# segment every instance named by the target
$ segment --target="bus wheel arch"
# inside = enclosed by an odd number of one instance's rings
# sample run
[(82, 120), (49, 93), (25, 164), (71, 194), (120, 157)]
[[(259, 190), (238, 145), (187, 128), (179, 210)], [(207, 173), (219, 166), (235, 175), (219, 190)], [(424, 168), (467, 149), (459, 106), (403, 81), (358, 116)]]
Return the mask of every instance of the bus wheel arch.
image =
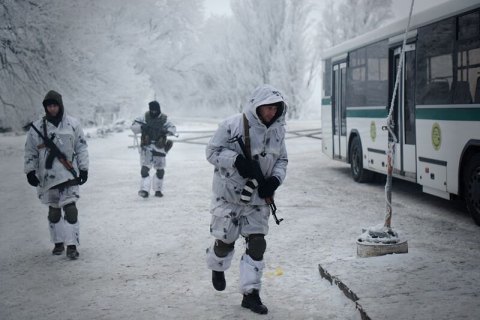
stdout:
[(373, 172), (364, 168), (363, 167), (363, 153), (361, 141), (359, 134), (352, 134), (351, 137), (349, 147), (349, 157), (352, 177), (354, 181), (361, 183), (368, 182), (372, 180), (373, 176)]
[(461, 175), (463, 181), (462, 188), (462, 195), (466, 203), (467, 209), (474, 220), (476, 224), (480, 226), (480, 146), (473, 146), (467, 150), (463, 159), (462, 160), (462, 165), (463, 171)]

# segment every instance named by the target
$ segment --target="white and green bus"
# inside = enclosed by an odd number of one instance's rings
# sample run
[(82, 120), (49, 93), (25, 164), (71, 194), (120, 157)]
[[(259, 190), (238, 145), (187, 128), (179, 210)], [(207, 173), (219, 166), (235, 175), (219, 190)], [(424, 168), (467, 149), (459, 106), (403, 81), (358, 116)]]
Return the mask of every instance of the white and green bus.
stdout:
[[(467, 207), (476, 223), (480, 225), (480, 0), (459, 0), (448, 2), (412, 16), (410, 31), (407, 35), (407, 42), (404, 52), (404, 61), (399, 89), (394, 105), (395, 132), (398, 138), (394, 161), (394, 176), (403, 179), (420, 184), (425, 192), (448, 200), (458, 196), (466, 200)], [(365, 182), (372, 178), (374, 172), (386, 174), (386, 154), (388, 147), (388, 131), (381, 129), (385, 125), (399, 62), (407, 19), (342, 43), (328, 50), (323, 54), (324, 70), (322, 109), (322, 151), (332, 158), (350, 163), (353, 179), (358, 182)]]

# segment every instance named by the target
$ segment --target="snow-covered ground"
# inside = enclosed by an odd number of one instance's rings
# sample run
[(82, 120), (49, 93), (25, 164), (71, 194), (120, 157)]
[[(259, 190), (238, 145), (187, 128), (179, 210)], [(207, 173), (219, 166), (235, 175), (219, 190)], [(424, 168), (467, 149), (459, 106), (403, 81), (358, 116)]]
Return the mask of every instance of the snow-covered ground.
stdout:
[[(356, 184), (351, 179), (346, 165), (329, 159), (321, 153), (321, 140), (289, 136), (287, 143), (290, 162), (286, 181), (276, 194), (278, 216), (285, 219), (279, 227), (271, 220), (262, 293), (262, 299), (269, 308), (268, 316), (260, 316), (240, 307), (241, 296), (238, 292), (238, 261), (244, 245), (238, 240), (232, 268), (226, 272), (227, 288), (223, 293), (213, 289), (204, 261), (205, 248), (213, 241), (209, 233), (209, 201), (213, 169), (204, 156), (204, 144), (176, 143), (167, 159), (164, 198), (141, 199), (137, 196), (140, 169), (137, 150), (127, 147), (134, 142), (129, 131), (89, 140), (91, 163), (89, 180), (81, 189), (81, 198), (78, 204), (81, 230), (80, 260), (70, 261), (63, 256), (52, 256), (47, 225), (47, 210), (36, 198), (34, 189), (27, 184), (23, 171), (23, 154), (24, 136), (0, 136), (0, 202), (0, 319), (350, 319), (360, 319), (355, 306), (337, 288), (321, 278), (318, 269), (319, 264), (338, 277), (360, 297), (359, 302), (372, 319), (476, 319), (480, 313), (480, 249), (480, 230), (456, 204), (424, 194), (413, 184), (395, 180), (393, 198), (393, 226), (409, 240), (409, 254), (357, 259), (355, 242), (362, 228), (382, 223), (384, 211), (383, 183), (379, 182), (367, 185)], [(180, 130), (215, 130), (216, 122), (172, 118)], [(290, 130), (317, 128), (318, 122), (290, 122)], [(199, 133), (183, 133), (178, 139), (193, 137)]]

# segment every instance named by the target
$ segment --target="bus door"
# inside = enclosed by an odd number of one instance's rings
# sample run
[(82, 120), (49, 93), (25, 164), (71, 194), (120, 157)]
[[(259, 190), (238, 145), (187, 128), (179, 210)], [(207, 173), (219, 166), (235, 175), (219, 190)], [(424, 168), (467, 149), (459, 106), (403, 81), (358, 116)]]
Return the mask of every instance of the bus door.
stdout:
[[(415, 120), (415, 82), (416, 76), (415, 72), (416, 68), (415, 55), (415, 43), (406, 45), (404, 55), (404, 62), (400, 77), (400, 81), (395, 101), (394, 108), (395, 134), (397, 135), (398, 143), (396, 147), (396, 151), (394, 163), (394, 169), (395, 173), (415, 181), (416, 177), (416, 143)], [(401, 47), (396, 47), (393, 52), (393, 74), (391, 86), (393, 92), (401, 53)]]
[(346, 62), (333, 64), (332, 99), (332, 116), (333, 150), (333, 158), (345, 160), (347, 151), (346, 129), (346, 106), (345, 102), (346, 92)]

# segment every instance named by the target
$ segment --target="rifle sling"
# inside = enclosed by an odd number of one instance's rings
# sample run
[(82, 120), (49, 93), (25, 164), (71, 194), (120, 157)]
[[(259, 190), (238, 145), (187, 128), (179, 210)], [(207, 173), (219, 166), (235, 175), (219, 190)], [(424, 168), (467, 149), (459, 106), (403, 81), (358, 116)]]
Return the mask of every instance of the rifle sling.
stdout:
[(245, 155), (248, 159), (252, 159), (251, 151), (251, 147), (249, 129), (249, 122), (244, 112), (243, 115), (244, 132), (245, 140), (245, 147), (247, 154)]

